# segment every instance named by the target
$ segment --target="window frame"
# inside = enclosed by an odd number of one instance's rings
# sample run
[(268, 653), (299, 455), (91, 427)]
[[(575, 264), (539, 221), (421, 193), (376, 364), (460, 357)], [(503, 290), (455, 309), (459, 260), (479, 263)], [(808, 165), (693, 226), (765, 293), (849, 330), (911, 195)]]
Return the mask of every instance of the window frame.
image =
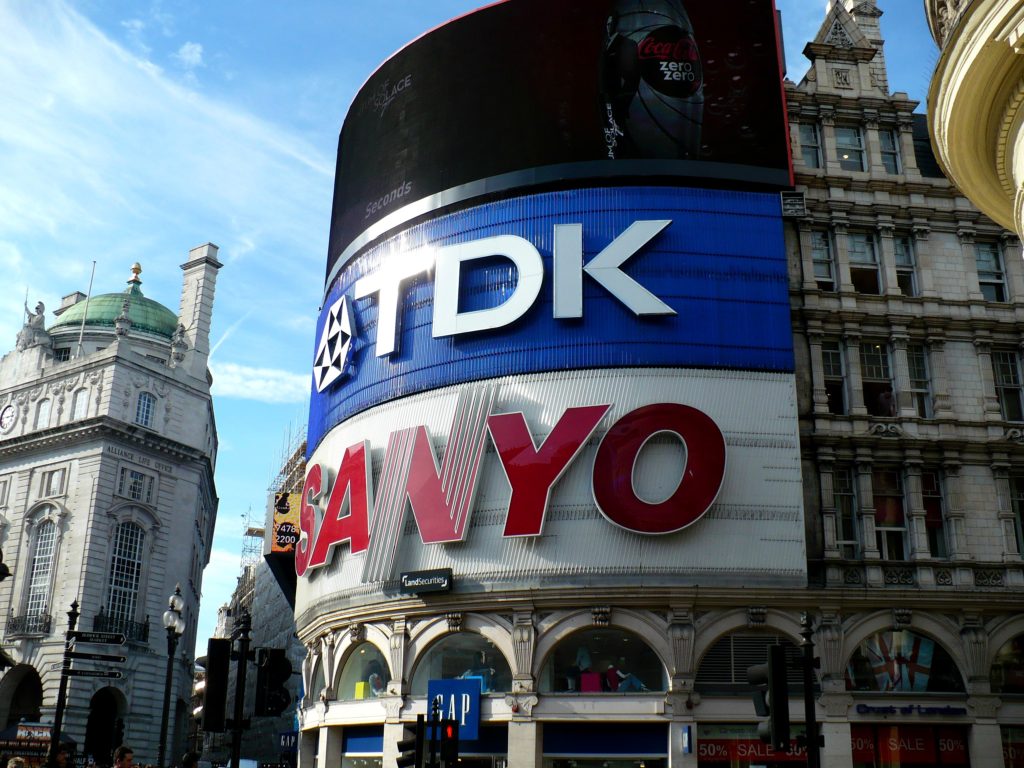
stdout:
[(152, 506), (156, 484), (156, 477), (151, 474), (137, 469), (131, 466), (121, 466), (118, 477), (117, 495), (127, 498), (131, 500)]
[[(854, 230), (847, 233), (847, 250), (851, 281), (855, 292), (864, 295), (882, 295), (882, 283), (880, 265), (878, 240), (874, 232), (859, 230)], [(867, 258), (860, 258), (859, 254), (865, 254)]]
[[(807, 167), (820, 170), (823, 166), (823, 146), (821, 130), (817, 122), (805, 122), (798, 122), (798, 137), (801, 153), (801, 158)], [(807, 160), (809, 151), (811, 155), (811, 160)], [(810, 131), (812, 135), (808, 136), (805, 131)]]
[[(1000, 243), (992, 241), (976, 241), (974, 245), (975, 255), (975, 262), (980, 292), (985, 300), (996, 303), (1006, 303), (1010, 300), (1006, 278), (1005, 263)], [(988, 260), (982, 261), (985, 255), (990, 256)]]
[[(895, 417), (898, 413), (895, 383), (892, 376), (893, 369), (892, 352), (888, 342), (880, 340), (862, 340), (859, 345), (859, 357), (861, 368), (861, 383), (864, 406), (871, 416), (885, 418)], [(889, 396), (886, 403), (886, 389)]]
[[(842, 170), (858, 172), (866, 171), (865, 158), (865, 145), (863, 128), (858, 125), (836, 125), (834, 129), (836, 148), (836, 160)], [(842, 138), (845, 134), (855, 141), (848, 143)], [(844, 150), (849, 154), (845, 158), (843, 154)]]
[[(901, 468), (882, 465), (873, 467), (871, 475), (876, 542), (882, 560), (895, 561), (904, 561), (908, 559), (907, 542), (907, 523), (906, 484)], [(881, 511), (879, 504), (888, 500), (898, 500), (900, 525), (884, 524), (878, 518), (887, 516)], [(886, 484), (881, 481), (884, 476), (895, 480), (895, 484)], [(898, 553), (893, 551), (899, 549)]]
[[(106, 616), (116, 621), (136, 622), (139, 605), (138, 597), (142, 591), (148, 531), (144, 526), (133, 520), (122, 520), (115, 526), (111, 540), (111, 551), (108, 563), (108, 575), (105, 586), (103, 607)], [(129, 527), (138, 531), (134, 544), (136, 559), (126, 558), (122, 544), (122, 531), (128, 531)], [(121, 574), (128, 576), (122, 583), (115, 583)], [(127, 583), (134, 578), (134, 584)]]
[[(917, 277), (916, 250), (913, 237), (908, 234), (896, 234), (893, 238), (895, 269), (897, 280), (897, 285), (904, 297), (916, 297), (920, 295)], [(904, 256), (901, 260), (901, 250)], [(901, 249), (901, 243), (905, 245)]]
[(34, 429), (48, 429), (51, 415), (52, 405), (50, 398), (42, 398), (36, 405), (34, 421)]
[[(1020, 354), (1015, 349), (992, 349), (991, 360), (993, 371), (993, 381), (1003, 420), (1010, 422), (1024, 422), (1024, 386), (1022, 382)], [(1004, 379), (1002, 373), (1010, 374), (1010, 378)]]
[[(922, 502), (925, 512), (925, 526), (931, 558), (946, 559), (950, 556), (950, 550), (948, 536), (946, 496), (944, 485), (944, 478), (940, 469), (931, 467), (924, 467), (921, 471), (921, 488)], [(933, 483), (928, 481), (929, 476), (934, 479)]]
[(858, 511), (856, 476), (851, 466), (835, 466), (832, 471), (833, 485), (833, 506), (836, 516), (836, 544), (843, 559), (859, 559), (861, 555), (861, 541)]
[[(828, 401), (829, 412), (834, 415), (844, 416), (849, 414), (849, 401), (846, 384), (847, 378), (847, 371), (843, 346), (841, 341), (834, 339), (827, 339), (822, 341), (821, 345), (823, 381)], [(833, 408), (833, 394), (838, 395), (838, 408)], [(837, 375), (835, 368), (837, 362), (839, 370)]]
[[(32, 537), (32, 556), (25, 588), (24, 605), (24, 616), (42, 616), (49, 615), (50, 603), (52, 595), (54, 568), (57, 558), (59, 543), (59, 533), (57, 521), (48, 517), (44, 517), (33, 526)], [(44, 552), (46, 557), (45, 572), (41, 571), (40, 559), (41, 555), (40, 548), (44, 543), (47, 548)], [(49, 534), (46, 543), (42, 541), (44, 531)]]
[(909, 343), (907, 347), (908, 377), (908, 391), (918, 417), (925, 419), (933, 418), (934, 414), (930, 380), (931, 376), (931, 369), (929, 357), (929, 351), (926, 345), (922, 343)]
[(85, 388), (78, 388), (73, 394), (72, 399), (71, 420), (75, 421), (87, 418), (88, 414), (89, 398), (89, 391)]
[[(882, 163), (887, 173), (894, 175), (898, 175), (902, 173), (902, 160), (901, 156), (899, 132), (897, 128), (880, 128), (878, 132), (879, 136), (879, 144)], [(891, 141), (892, 147), (886, 147), (885, 139), (887, 138)]]
[(54, 468), (56, 469), (45, 470), (41, 472), (40, 481), (40, 496), (45, 498), (63, 495), (66, 484), (66, 467)]
[[(836, 278), (835, 259), (835, 250), (833, 245), (831, 232), (826, 229), (812, 229), (810, 233), (811, 239), (811, 249), (812, 273), (816, 284), (819, 290), (831, 292), (835, 292), (839, 286)], [(818, 266), (824, 266), (827, 275), (818, 275)]]
[(134, 423), (145, 428), (152, 428), (153, 417), (155, 413), (157, 400), (155, 396), (151, 393), (144, 391), (139, 393), (136, 402), (136, 406), (134, 419)]

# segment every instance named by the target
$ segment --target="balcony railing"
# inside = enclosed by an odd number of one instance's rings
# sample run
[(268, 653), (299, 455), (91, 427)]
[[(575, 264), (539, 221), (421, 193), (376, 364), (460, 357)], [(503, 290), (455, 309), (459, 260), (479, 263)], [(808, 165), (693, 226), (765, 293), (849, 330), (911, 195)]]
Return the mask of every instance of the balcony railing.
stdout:
[(51, 632), (52, 618), (50, 615), (42, 613), (35, 613), (18, 616), (10, 616), (6, 628), (7, 634), (12, 636), (19, 635), (32, 635), (36, 634), (47, 635)]
[(144, 622), (137, 622), (108, 615), (102, 610), (93, 618), (93, 631), (120, 633), (125, 635), (127, 641), (145, 643), (149, 638), (149, 627), (148, 616)]

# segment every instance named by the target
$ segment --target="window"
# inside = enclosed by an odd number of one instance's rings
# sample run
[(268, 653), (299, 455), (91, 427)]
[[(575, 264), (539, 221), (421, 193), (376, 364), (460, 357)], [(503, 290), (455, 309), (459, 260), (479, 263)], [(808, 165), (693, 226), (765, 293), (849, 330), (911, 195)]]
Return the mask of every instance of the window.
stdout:
[(559, 643), (542, 667), (537, 687), (543, 693), (558, 692), (593, 694), (602, 692), (635, 693), (666, 690), (667, 681), (663, 665), (657, 655), (640, 636), (628, 631), (610, 628), (588, 629), (574, 633)]
[(975, 244), (976, 264), (980, 290), (985, 300), (995, 302), (1005, 302), (1007, 298), (1005, 279), (999, 245), (992, 242), (980, 242)]
[(848, 690), (887, 692), (963, 692), (966, 687), (953, 659), (941, 645), (933, 640), (910, 630), (885, 630), (865, 639), (851, 657), (847, 666), (846, 686)]
[(8, 478), (0, 479), (0, 507), (5, 507), (7, 504), (7, 498), (10, 485), (10, 481)]
[(822, 357), (825, 389), (828, 401), (829, 412), (835, 415), (844, 415), (848, 412), (845, 394), (844, 367), (842, 349), (839, 341), (823, 341), (822, 346)]
[(932, 400), (930, 391), (928, 357), (926, 347), (921, 344), (909, 344), (907, 350), (909, 377), (909, 392), (917, 415), (921, 418), (932, 418)]
[(945, 527), (945, 514), (941, 481), (941, 477), (938, 471), (926, 469), (921, 474), (921, 485), (923, 504), (925, 511), (925, 524), (929, 545), (929, 550), (932, 557), (942, 558), (948, 557), (948, 550)]
[(897, 284), (903, 296), (913, 297), (918, 295), (918, 289), (916, 281), (916, 264), (912, 237), (903, 235), (894, 237), (895, 260)]
[(830, 235), (828, 231), (814, 229), (811, 233), (811, 246), (814, 278), (819, 289), (825, 291), (836, 291), (836, 284), (834, 270), (834, 261)]
[(898, 131), (894, 129), (880, 129), (879, 134), (882, 163), (888, 173), (893, 174), (897, 174), (901, 173), (901, 168), (899, 148), (899, 138)]
[(833, 469), (833, 497), (836, 514), (836, 533), (837, 545), (843, 558), (848, 559), (858, 558), (858, 543), (857, 508), (855, 488), (852, 471), (849, 467)]
[(801, 664), (801, 651), (787, 638), (765, 632), (739, 632), (731, 633), (717, 640), (707, 651), (701, 660), (695, 679), (695, 689), (703, 693), (736, 693), (750, 690), (747, 675), (748, 666), (765, 663), (769, 646), (780, 645), (784, 648), (787, 672), (786, 676), (789, 686), (795, 687), (802, 684)]
[(64, 347), (66, 348), (59, 348), (54, 350), (54, 362), (64, 362), (70, 360), (70, 348)]
[(1007, 421), (1024, 421), (1024, 404), (1022, 404), (1022, 394), (1019, 356), (1016, 352), (1008, 350), (994, 350), (992, 354), (992, 360), (997, 398), (999, 402), (1002, 416)]
[(155, 480), (153, 476), (123, 466), (120, 471), (117, 495), (125, 496), (133, 500), (148, 504), (152, 503)]
[(64, 468), (43, 472), (42, 477), (41, 492), (44, 497), (56, 496), (62, 494), (64, 490), (65, 469)]
[(48, 614), (51, 577), (56, 547), (56, 524), (50, 520), (45, 520), (37, 527), (35, 546), (29, 579), (25, 613), (29, 617)]
[(860, 356), (864, 405), (871, 416), (891, 417), (896, 415), (896, 405), (891, 376), (890, 358), (888, 345), (881, 341), (868, 341), (860, 344)]
[(136, 604), (141, 578), (143, 546), (145, 534), (142, 528), (135, 523), (125, 522), (118, 525), (113, 544), (113, 553), (107, 591), (106, 612), (112, 620), (129, 622), (135, 620)]
[(87, 417), (88, 401), (88, 392), (84, 389), (79, 389), (74, 393), (72, 407), (72, 420), (79, 420)]
[(386, 684), (390, 678), (389, 665), (383, 654), (372, 643), (363, 642), (351, 651), (334, 687), (336, 698), (343, 701), (374, 698), (386, 694)]
[(874, 235), (870, 233), (849, 233), (848, 238), (848, 247), (851, 279), (854, 288), (858, 293), (874, 295), (881, 294), (880, 286), (877, 251)]
[(155, 400), (154, 396), (146, 392), (141, 392), (138, 397), (137, 406), (135, 417), (135, 423), (145, 427), (150, 427), (155, 406)]
[(475, 632), (458, 632), (446, 636), (431, 646), (419, 661), (413, 673), (410, 689), (413, 695), (427, 695), (428, 680), (465, 678), (469, 677), (480, 678), (482, 693), (507, 692), (511, 690), (511, 670), (505, 657), (490, 640)]
[(42, 399), (37, 405), (34, 425), (36, 429), (42, 429), (48, 427), (49, 423), (51, 403), (49, 399)]
[(835, 131), (837, 154), (837, 159), (842, 169), (849, 171), (864, 171), (864, 146), (862, 130), (858, 127), (842, 126), (835, 126)]
[(900, 472), (894, 469), (875, 469), (872, 474), (872, 482), (877, 544), (882, 560), (902, 560), (906, 558), (905, 547), (905, 536), (906, 528), (902, 480)]
[(1009, 479), (1010, 483), (1012, 510), (1013, 508), (1016, 532), (1018, 553), (1024, 552), (1024, 475), (1011, 475)]
[(817, 124), (813, 123), (799, 123), (799, 133), (801, 153), (804, 164), (810, 168), (821, 168), (822, 164), (820, 132)]

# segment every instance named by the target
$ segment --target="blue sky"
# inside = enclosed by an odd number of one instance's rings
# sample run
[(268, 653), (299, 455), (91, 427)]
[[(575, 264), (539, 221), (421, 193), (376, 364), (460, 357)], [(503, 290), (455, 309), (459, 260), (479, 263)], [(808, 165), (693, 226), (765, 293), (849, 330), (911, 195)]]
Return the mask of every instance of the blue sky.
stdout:
[[(268, 489), (289, 439), (305, 421), (315, 327), (322, 291), (338, 130), (356, 91), (382, 60), (424, 31), (483, 4), (472, 0), (295, 0), (288, 2), (225, 0), (0, 0), (0, 202), (0, 265), (7, 287), (0, 299), (0, 350), (13, 347), (26, 291), (53, 309), (63, 294), (87, 289), (92, 261), (96, 260), (95, 294), (122, 290), (132, 262), (141, 261), (144, 293), (177, 311), (183, 263), (190, 248), (209, 241), (219, 245), (222, 262), (213, 322), (211, 363), (220, 446), (216, 475), (220, 507), (211, 565), (205, 572), (198, 644), (202, 655), (219, 606), (229, 598), (239, 571), (242, 531), (248, 509), (261, 522)], [(892, 88), (923, 102), (938, 53), (927, 31), (921, 0), (879, 0)], [(826, 0), (776, 0), (783, 17), (789, 78), (799, 81), (808, 65), (800, 52), (824, 19)]]

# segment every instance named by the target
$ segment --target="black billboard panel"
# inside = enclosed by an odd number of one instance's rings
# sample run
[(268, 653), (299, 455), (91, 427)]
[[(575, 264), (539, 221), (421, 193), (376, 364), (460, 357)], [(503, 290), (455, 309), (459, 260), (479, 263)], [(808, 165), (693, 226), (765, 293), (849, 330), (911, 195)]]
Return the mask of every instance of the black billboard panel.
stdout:
[(607, 183), (609, 179), (650, 181), (661, 176), (682, 184), (700, 184), (702, 180), (763, 189), (792, 184), (774, 0), (506, 0), (454, 20), (418, 38), (386, 61), (357, 93), (340, 135), (327, 274), (365, 243), (407, 219), (482, 195), (539, 185)]

